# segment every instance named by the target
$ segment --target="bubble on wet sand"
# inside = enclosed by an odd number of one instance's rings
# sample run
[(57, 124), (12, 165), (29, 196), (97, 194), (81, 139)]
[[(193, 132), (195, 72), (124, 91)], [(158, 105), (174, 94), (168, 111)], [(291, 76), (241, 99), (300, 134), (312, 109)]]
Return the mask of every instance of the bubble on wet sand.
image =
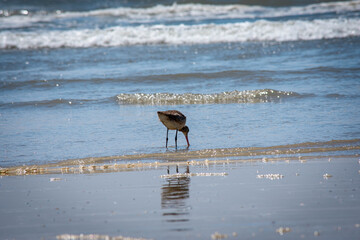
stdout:
[(206, 177), (213, 176), (226, 176), (229, 174), (225, 172), (221, 172), (223, 173), (182, 173), (170, 174), (162, 175), (159, 177), (164, 178), (178, 178), (187, 177), (202, 176)]
[(147, 240), (144, 238), (138, 238), (119, 236), (113, 236), (113, 237), (108, 235), (90, 234), (81, 234), (77, 235), (73, 234), (61, 234), (63, 235), (58, 235), (57, 234), (56, 239), (61, 240)]
[(285, 176), (281, 174), (259, 174), (258, 173), (257, 178), (261, 179), (265, 179), (263, 178), (273, 180), (281, 179)]
[(49, 182), (50, 181), (51, 182), (60, 181), (63, 179), (61, 178), (50, 178)]

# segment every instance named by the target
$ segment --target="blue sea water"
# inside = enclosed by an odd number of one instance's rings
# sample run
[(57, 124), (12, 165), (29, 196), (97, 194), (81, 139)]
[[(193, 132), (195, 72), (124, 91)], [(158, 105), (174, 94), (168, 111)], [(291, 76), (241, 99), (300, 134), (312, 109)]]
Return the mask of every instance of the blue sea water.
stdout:
[[(189, 128), (190, 150), (220, 148), (286, 145), (296, 143), (358, 139), (360, 135), (360, 1), (176, 1), (143, 1), (137, 2), (111, 1), (0, 1), (0, 167), (39, 164), (75, 158), (109, 156), (127, 154), (165, 152), (166, 128), (159, 122), (156, 111), (176, 108), (186, 115)], [(178, 140), (179, 150), (186, 149), (186, 141), (181, 135)], [(170, 151), (174, 150), (174, 132), (170, 132)]]

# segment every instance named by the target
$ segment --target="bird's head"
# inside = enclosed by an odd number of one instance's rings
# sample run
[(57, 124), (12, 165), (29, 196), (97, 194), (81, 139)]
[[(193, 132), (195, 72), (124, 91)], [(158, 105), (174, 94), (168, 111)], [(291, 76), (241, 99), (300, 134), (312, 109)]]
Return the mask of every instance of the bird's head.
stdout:
[(189, 147), (190, 146), (188, 138), (189, 128), (186, 126), (183, 127), (183, 128), (178, 131), (181, 131), (183, 133), (186, 139), (188, 146)]

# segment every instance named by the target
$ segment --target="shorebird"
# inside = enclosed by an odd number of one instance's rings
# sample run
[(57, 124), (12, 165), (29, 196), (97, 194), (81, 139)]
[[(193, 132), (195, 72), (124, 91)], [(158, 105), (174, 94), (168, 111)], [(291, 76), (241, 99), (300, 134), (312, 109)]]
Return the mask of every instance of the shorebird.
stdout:
[(178, 131), (181, 131), (184, 135), (186, 139), (188, 147), (190, 146), (189, 142), (188, 137), (189, 128), (185, 125), (186, 121), (186, 116), (180, 112), (176, 110), (169, 110), (167, 111), (158, 111), (157, 113), (160, 120), (166, 127), (167, 129), (166, 143), (166, 147), (167, 149), (168, 141), (168, 134), (169, 130), (176, 130), (175, 141), (175, 148), (177, 148), (177, 135)]

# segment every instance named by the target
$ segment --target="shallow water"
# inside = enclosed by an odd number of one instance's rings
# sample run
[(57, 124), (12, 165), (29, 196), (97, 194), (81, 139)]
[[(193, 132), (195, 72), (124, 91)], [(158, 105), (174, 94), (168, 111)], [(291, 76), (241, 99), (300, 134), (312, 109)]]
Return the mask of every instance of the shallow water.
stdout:
[[(108, 2), (108, 6), (96, 2), (89, 5), (63, 3), (41, 6), (36, 3), (18, 4), (6, 2), (0, 15), (0, 166), (5, 167), (17, 165), (44, 164), (68, 159), (164, 152), (166, 129), (157, 119), (156, 110), (178, 109), (186, 115), (189, 128), (190, 150), (248, 147), (264, 147), (309, 142), (325, 142), (333, 140), (360, 139), (360, 57), (359, 1), (319, 3), (284, 1), (278, 6), (259, 2), (258, 6), (229, 3), (223, 4), (212, 2), (177, 4), (159, 1), (152, 4), (145, 3), (131, 4)], [(185, 139), (181, 135), (178, 140), (180, 151), (186, 148)], [(174, 133), (170, 133), (170, 151), (174, 150)]]
[[(55, 239), (68, 234), (79, 236), (83, 233), (83, 239), (95, 239), (86, 236), (90, 234), (97, 234), (111, 236), (122, 236), (151, 239), (210, 239), (215, 232), (228, 235), (228, 239), (277, 239), (285, 237), (293, 239), (356, 239), (360, 233), (359, 213), (360, 179), (358, 158), (333, 158), (329, 159), (313, 159), (308, 161), (242, 162), (219, 163), (204, 165), (190, 165), (189, 172), (196, 175), (176, 175), (175, 165), (171, 166), (167, 176), (167, 166), (163, 166), (111, 173), (77, 174), (60, 174), (29, 176), (0, 177), (0, 204), (5, 207), (0, 208), (0, 237), (4, 239)], [(187, 171), (186, 166), (179, 165), (179, 174)], [(269, 174), (283, 176), (276, 178), (266, 178)]]

